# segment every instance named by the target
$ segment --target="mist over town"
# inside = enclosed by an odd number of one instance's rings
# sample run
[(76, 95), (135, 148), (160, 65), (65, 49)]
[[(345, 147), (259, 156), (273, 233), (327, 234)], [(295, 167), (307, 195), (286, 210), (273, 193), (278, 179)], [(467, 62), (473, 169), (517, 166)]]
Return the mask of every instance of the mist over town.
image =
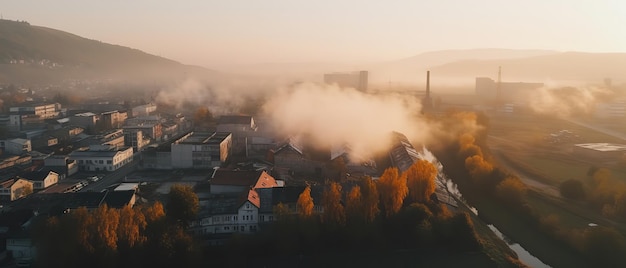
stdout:
[(440, 1), (435, 3), (351, 1), (299, 3), (277, 0), (246, 3), (203, 1), (170, 4), (164, 1), (100, 2), (86, 3), (62, 0), (35, 4), (9, 0), (0, 10), (0, 267), (585, 267), (626, 267), (626, 40), (620, 33), (626, 7), (619, 2), (525, 3)]

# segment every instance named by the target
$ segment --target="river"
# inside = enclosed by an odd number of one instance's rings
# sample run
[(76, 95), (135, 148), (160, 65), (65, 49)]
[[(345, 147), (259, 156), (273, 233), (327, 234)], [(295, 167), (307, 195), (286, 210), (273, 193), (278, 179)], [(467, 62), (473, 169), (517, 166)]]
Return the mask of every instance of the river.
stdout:
[[(438, 170), (437, 183), (437, 187), (444, 187), (449, 194), (453, 196), (458, 202), (460, 206), (465, 206), (476, 215), (478, 215), (478, 210), (464, 200), (461, 193), (458, 189), (457, 185), (452, 182), (452, 180), (447, 177), (443, 171), (443, 166), (432, 153), (427, 148), (422, 148), (422, 152), (419, 152), (421, 158), (428, 160), (436, 166)], [(539, 268), (550, 267), (525, 249), (520, 245), (507, 237), (492, 224), (484, 223), (516, 253), (521, 261), (530, 267)]]

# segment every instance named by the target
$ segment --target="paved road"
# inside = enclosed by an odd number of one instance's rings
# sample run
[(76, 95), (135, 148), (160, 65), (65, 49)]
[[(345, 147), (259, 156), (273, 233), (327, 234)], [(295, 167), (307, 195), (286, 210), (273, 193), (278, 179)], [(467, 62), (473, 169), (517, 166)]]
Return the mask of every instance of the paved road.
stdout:
[[(526, 175), (526, 172), (517, 168), (509, 163), (505, 158), (501, 157), (500, 148), (498, 147), (498, 143), (520, 143), (489, 135), (488, 143), (490, 148), (493, 152), (493, 156), (501, 167), (517, 176), (525, 184), (532, 189), (556, 197), (560, 197), (560, 192), (558, 188), (552, 185), (543, 182)], [(523, 146), (527, 146), (524, 143)]]
[(130, 163), (111, 173), (105, 174), (105, 176), (96, 182), (91, 182), (85, 187), (80, 190), (80, 192), (95, 191), (101, 191), (106, 188), (112, 185), (122, 182), (126, 176), (133, 172), (137, 170), (138, 161), (134, 161)]
[(603, 127), (587, 123), (578, 120), (572, 119), (565, 119), (568, 121), (575, 124), (595, 130), (595, 131), (603, 133), (624, 140), (626, 140), (626, 134), (614, 130), (603, 128)]

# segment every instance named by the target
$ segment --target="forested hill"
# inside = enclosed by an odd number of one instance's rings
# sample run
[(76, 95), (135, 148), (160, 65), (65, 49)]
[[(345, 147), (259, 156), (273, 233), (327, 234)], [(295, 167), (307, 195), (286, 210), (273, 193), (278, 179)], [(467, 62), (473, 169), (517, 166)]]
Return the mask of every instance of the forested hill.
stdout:
[(52, 82), (67, 79), (103, 79), (156, 81), (179, 78), (191, 75), (215, 75), (212, 71), (199, 67), (184, 65), (175, 61), (143, 52), (139, 50), (88, 39), (69, 33), (44, 27), (31, 25), (27, 22), (0, 20), (0, 83), (17, 83), (36, 80), (43, 82)]

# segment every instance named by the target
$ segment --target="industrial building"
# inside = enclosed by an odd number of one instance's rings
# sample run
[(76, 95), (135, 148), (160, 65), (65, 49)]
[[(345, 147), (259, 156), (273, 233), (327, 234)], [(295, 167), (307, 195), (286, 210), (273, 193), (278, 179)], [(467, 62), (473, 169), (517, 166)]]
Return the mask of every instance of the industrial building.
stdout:
[(231, 152), (232, 140), (232, 134), (227, 132), (217, 132), (213, 133), (201, 132), (191, 132), (177, 140), (171, 144), (171, 150), (172, 168), (183, 168), (206, 169), (217, 167), (226, 162)]
[(331, 85), (335, 84), (342, 88), (353, 88), (363, 92), (367, 91), (368, 87), (368, 71), (357, 71), (359, 72), (341, 73), (340, 72), (324, 74), (324, 83)]
[(504, 101), (514, 101), (524, 99), (525, 96), (529, 91), (539, 89), (545, 85), (541, 83), (513, 82), (508, 82), (494, 81), (493, 79), (486, 77), (476, 77), (475, 90), (476, 95), (484, 99)]

